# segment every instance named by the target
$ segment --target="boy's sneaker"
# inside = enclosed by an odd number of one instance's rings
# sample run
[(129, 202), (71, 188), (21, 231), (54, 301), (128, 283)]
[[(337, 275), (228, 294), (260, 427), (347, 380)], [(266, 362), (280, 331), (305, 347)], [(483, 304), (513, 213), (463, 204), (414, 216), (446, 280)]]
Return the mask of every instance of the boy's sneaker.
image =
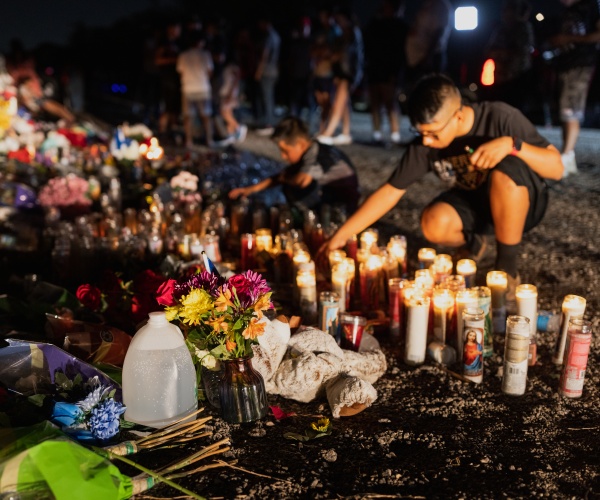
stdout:
[(352, 144), (353, 140), (351, 136), (348, 134), (340, 134), (332, 138), (332, 143), (335, 145), (347, 145)]
[(564, 168), (563, 175), (563, 179), (570, 175), (578, 173), (577, 162), (576, 164), (575, 154), (574, 150), (570, 151), (571, 152), (561, 154), (561, 158)]
[(246, 125), (240, 125), (235, 132), (234, 135), (235, 142), (243, 142), (245, 139), (247, 134), (247, 130), (248, 130)]
[(392, 132), (391, 135), (391, 142), (396, 145), (401, 143), (401, 137), (400, 132)]
[(333, 139), (333, 137), (329, 136), (320, 135), (316, 137), (316, 140), (321, 143), (327, 145), (332, 145), (334, 144)]
[(378, 131), (373, 131), (372, 138), (372, 142), (378, 145), (381, 145), (383, 142), (383, 136), (381, 132), (381, 131), (376, 130)]
[(495, 248), (491, 236), (485, 235), (475, 234), (471, 243), (465, 245), (461, 247), (455, 252), (454, 257), (455, 261), (463, 259), (470, 259), (474, 261), (480, 269), (494, 265), (495, 255)]

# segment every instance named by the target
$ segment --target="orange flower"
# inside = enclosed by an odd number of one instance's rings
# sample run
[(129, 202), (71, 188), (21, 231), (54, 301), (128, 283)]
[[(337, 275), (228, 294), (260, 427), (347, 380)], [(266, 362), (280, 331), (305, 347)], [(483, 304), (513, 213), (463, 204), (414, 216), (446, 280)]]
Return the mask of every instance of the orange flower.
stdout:
[(253, 307), (258, 319), (261, 319), (263, 315), (262, 311), (271, 308), (270, 293), (267, 294), (263, 294), (257, 301)]
[(226, 290), (225, 292), (221, 291), (218, 298), (214, 302), (216, 310), (222, 312), (226, 312), (228, 307), (235, 307), (231, 300), (232, 295), (230, 290)]
[(252, 318), (248, 327), (244, 330), (242, 334), (244, 338), (253, 340), (264, 333), (265, 329), (265, 323), (259, 323), (257, 318)]
[(236, 342), (227, 339), (225, 344), (227, 351), (233, 351), (237, 345)]
[(215, 317), (211, 317), (211, 318), (207, 320), (207, 324), (218, 334), (221, 330), (226, 331), (228, 328), (228, 324), (220, 318)]

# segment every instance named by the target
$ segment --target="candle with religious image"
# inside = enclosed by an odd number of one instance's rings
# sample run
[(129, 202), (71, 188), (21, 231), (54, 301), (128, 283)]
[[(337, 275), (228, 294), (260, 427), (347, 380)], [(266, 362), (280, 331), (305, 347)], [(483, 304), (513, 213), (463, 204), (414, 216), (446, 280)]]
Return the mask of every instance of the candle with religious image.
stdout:
[(431, 248), (421, 248), (418, 252), (418, 261), (420, 269), (429, 269), (433, 263), (435, 257), (437, 253), (435, 249)]
[(492, 323), (493, 333), (504, 333), (506, 324), (506, 314), (505, 297), (508, 281), (507, 272), (495, 270), (487, 273), (486, 278), (486, 283), (491, 292)]
[(246, 233), (241, 235), (241, 270), (244, 271), (254, 269), (256, 265), (255, 259), (256, 245), (256, 239), (254, 234), (250, 233)]
[(592, 338), (592, 326), (590, 321), (574, 318), (569, 321), (564, 357), (563, 367), (559, 383), (559, 392), (562, 396), (572, 398), (579, 398), (582, 394), (590, 347)]
[(537, 359), (537, 346), (536, 337), (537, 333), (538, 299), (538, 295), (537, 288), (531, 284), (522, 284), (516, 287), (516, 293), (517, 315), (528, 318), (530, 327), (528, 362), (529, 366), (535, 366)]
[(299, 306), (303, 323), (307, 325), (314, 325), (317, 321), (317, 294), (315, 268), (315, 264), (312, 260), (311, 262), (304, 262), (299, 264), (296, 279), (297, 288), (298, 292)]
[(470, 259), (462, 259), (457, 262), (456, 267), (456, 274), (463, 276), (465, 280), (465, 284), (466, 288), (472, 288), (475, 284), (475, 279), (477, 270), (477, 266), (475, 261)]
[(338, 330), (338, 316), (339, 312), (340, 298), (336, 292), (324, 291), (319, 294), (319, 326), (320, 330), (328, 333), (335, 338), (339, 345)]
[(464, 327), (463, 322), (463, 311), (468, 308), (479, 308), (479, 296), (477, 290), (471, 289), (467, 289), (465, 290), (459, 290), (456, 294), (455, 300), (456, 300), (457, 339), (456, 346), (458, 353), (462, 353), (463, 347), (463, 339), (462, 335)]
[(478, 292), (478, 307), (484, 311), (484, 337), (483, 341), (484, 349), (484, 357), (491, 357), (493, 354), (493, 338), (492, 319), (491, 296), (491, 290), (486, 285), (472, 288)]
[(400, 276), (407, 276), (407, 260), (406, 256), (407, 252), (407, 241), (405, 236), (401, 235), (393, 235), (390, 239), (388, 243), (387, 248), (389, 252), (396, 260), (399, 270)]
[(363, 311), (372, 311), (379, 309), (380, 287), (380, 274), (382, 270), (381, 256), (372, 254), (364, 261), (359, 265), (359, 273), (361, 296), (361, 307)]
[(529, 341), (531, 327), (529, 318), (524, 316), (516, 315), (512, 315), (507, 318), (505, 332), (506, 330), (502, 382), (501, 389), (503, 393), (510, 395), (521, 395), (525, 393), (526, 386), (528, 363)]
[(553, 363), (559, 365), (563, 364), (563, 358), (566, 341), (569, 322), (572, 319), (582, 319), (585, 312), (586, 304), (586, 299), (576, 295), (570, 294), (565, 296), (562, 305), (562, 310), (560, 328), (558, 334), (557, 342), (556, 342), (552, 359)]
[(353, 259), (349, 258), (345, 258), (342, 262), (335, 264), (332, 270), (332, 290), (338, 294), (340, 298), (340, 312), (344, 312), (350, 308), (352, 293), (352, 285), (355, 274), (355, 264)]
[(463, 368), (463, 376), (475, 383), (481, 383), (483, 379), (484, 358), (483, 353), (483, 348), (485, 325), (485, 314), (483, 310), (479, 308), (468, 308), (463, 311), (463, 323), (462, 342), (463, 346), (461, 355)]
[(404, 329), (405, 311), (403, 291), (409, 282), (408, 280), (397, 277), (389, 279), (388, 284), (388, 298), (390, 325), (390, 333), (391, 337), (397, 340), (401, 340), (404, 336)]
[(434, 278), (434, 282), (437, 284), (443, 282), (446, 277), (452, 275), (453, 265), (452, 257), (447, 254), (437, 254), (434, 258), (431, 268)]
[(409, 365), (417, 365), (421, 364), (425, 361), (427, 345), (427, 337), (430, 306), (430, 298), (422, 293), (415, 292), (411, 297), (406, 299), (406, 315), (407, 317), (404, 362)]

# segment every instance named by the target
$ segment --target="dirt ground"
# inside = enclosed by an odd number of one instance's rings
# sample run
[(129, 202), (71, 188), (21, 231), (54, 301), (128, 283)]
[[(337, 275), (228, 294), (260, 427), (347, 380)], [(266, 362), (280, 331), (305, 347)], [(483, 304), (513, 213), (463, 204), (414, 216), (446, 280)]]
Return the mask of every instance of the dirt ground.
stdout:
[[(379, 396), (373, 405), (357, 415), (334, 420), (331, 435), (306, 442), (285, 439), (285, 432), (303, 432), (319, 416), (332, 417), (326, 399), (304, 404), (270, 395), (268, 402), (296, 415), (278, 422), (272, 415), (254, 424), (229, 425), (210, 406), (204, 411), (215, 416), (211, 423), (214, 440), (230, 437), (233, 449), (224, 457), (243, 469), (220, 468), (179, 480), (180, 484), (207, 498), (266, 499), (409, 498), (600, 498), (600, 313), (600, 235), (600, 158), (598, 148), (600, 133), (596, 133), (580, 153), (580, 174), (552, 184), (550, 206), (543, 222), (524, 237), (520, 266), (522, 281), (538, 286), (540, 309), (559, 312), (565, 294), (578, 294), (588, 299), (585, 317), (593, 322), (594, 333), (582, 398), (566, 399), (557, 393), (560, 371), (551, 359), (556, 333), (538, 333), (538, 364), (529, 368), (526, 394), (516, 398), (501, 393), (503, 339), (496, 335), (494, 356), (486, 359), (483, 383), (478, 385), (459, 380), (430, 360), (415, 368), (404, 365), (400, 351), (385, 334), (376, 334), (388, 359), (388, 371), (374, 384)], [(382, 235), (401, 234), (408, 236), (409, 264), (415, 269), (417, 250), (424, 242), (418, 226), (420, 210), (442, 188), (434, 177), (427, 177), (409, 190), (398, 206), (377, 225)], [(385, 181), (403, 151), (357, 143), (344, 148), (356, 165), (365, 195)], [(274, 150), (267, 140), (252, 133), (242, 147), (261, 154), (274, 155)], [(148, 465), (163, 463), (178, 452), (160, 451), (138, 456), (138, 462)], [(175, 497), (179, 493), (166, 486), (157, 486), (148, 492), (148, 497)], [(547, 130), (550, 140), (557, 144), (557, 130)], [(481, 280), (488, 268), (479, 270)]]

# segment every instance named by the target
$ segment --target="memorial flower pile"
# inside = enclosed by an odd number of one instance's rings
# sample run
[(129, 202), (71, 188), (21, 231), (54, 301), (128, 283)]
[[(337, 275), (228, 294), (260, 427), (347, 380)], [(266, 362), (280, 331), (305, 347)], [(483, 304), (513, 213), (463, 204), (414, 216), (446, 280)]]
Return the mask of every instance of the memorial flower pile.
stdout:
[(180, 281), (170, 279), (161, 285), (157, 293), (157, 301), (164, 306), (167, 319), (172, 322), (178, 322), (183, 331), (195, 361), (199, 362), (210, 368), (214, 366), (216, 360), (232, 359), (252, 355), (252, 345), (258, 343), (258, 337), (264, 333), (265, 323), (260, 321), (265, 311), (272, 307), (270, 287), (260, 274), (250, 271), (234, 275), (226, 279), (215, 273), (204, 271)]
[(38, 197), (40, 204), (47, 207), (76, 206), (88, 206), (92, 204), (90, 184), (87, 180), (74, 174), (69, 174), (64, 177), (58, 177), (50, 179), (46, 185), (41, 188)]

